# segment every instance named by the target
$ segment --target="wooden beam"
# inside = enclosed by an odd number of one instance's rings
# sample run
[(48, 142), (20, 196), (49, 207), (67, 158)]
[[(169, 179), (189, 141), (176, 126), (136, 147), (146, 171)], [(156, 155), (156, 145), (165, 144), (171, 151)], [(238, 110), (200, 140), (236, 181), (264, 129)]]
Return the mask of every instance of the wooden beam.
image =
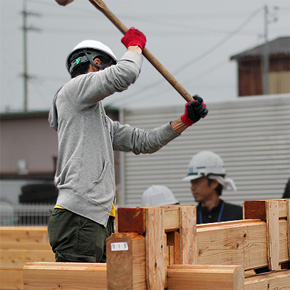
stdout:
[(224, 222), (212, 224), (208, 224), (207, 226), (201, 226), (197, 225), (198, 257), (197, 262), (199, 264), (206, 265), (210, 265), (214, 263), (221, 265), (242, 265), (245, 270), (264, 267), (267, 266), (267, 252), (266, 229), (266, 223), (261, 221), (242, 221), (238, 222)]
[(274, 201), (270, 200), (266, 202), (266, 211), (267, 233), (267, 252), (268, 266), (270, 270), (277, 270), (279, 266), (279, 212), (278, 201)]
[(146, 282), (145, 267), (146, 263), (145, 244), (145, 240), (144, 236), (133, 233), (117, 233), (110, 236), (107, 240), (106, 246), (107, 250), (107, 268), (108, 286), (108, 290), (118, 290), (122, 289), (131, 290), (146, 290)]
[(0, 249), (30, 249), (51, 250), (48, 237), (47, 231), (47, 227), (0, 227)]
[(155, 207), (147, 208), (146, 211), (146, 274), (147, 290), (159, 290), (164, 289), (165, 285), (165, 270), (166, 272), (165, 251), (166, 242), (165, 238), (164, 219), (165, 212), (164, 208), (160, 207), (159, 208)]
[(139, 234), (140, 235), (144, 234), (146, 229), (146, 223), (145, 208), (135, 207), (137, 208), (118, 208), (117, 211), (118, 218), (117, 227), (117, 232), (135, 232)]
[[(211, 265), (215, 260), (215, 264), (224, 265), (242, 265), (245, 270), (265, 267), (268, 265), (267, 254), (267, 225), (264, 221), (250, 220), (242, 220), (244, 221), (227, 222), (223, 222), (204, 225), (197, 225), (197, 240), (198, 252), (197, 263), (204, 265), (206, 264)], [(279, 227), (280, 231), (279, 238), (279, 263), (289, 261), (288, 250), (288, 241), (286, 233), (287, 220), (279, 220)]]
[(244, 219), (260, 219), (264, 221), (266, 220), (266, 208), (265, 201), (245, 201), (243, 205)]
[(168, 267), (168, 285), (168, 290), (207, 290), (211, 289), (218, 290), (244, 290), (244, 272), (241, 266), (236, 266), (204, 265), (172, 265)]
[[(188, 208), (189, 206), (185, 206), (174, 205), (170, 206), (164, 206), (164, 215), (165, 213), (164, 222), (164, 228), (166, 232), (176, 231), (180, 229), (180, 213), (183, 208)], [(196, 207), (190, 206), (193, 210)]]
[(53, 262), (55, 261), (55, 257), (54, 253), (50, 250), (31, 250), (19, 249), (21, 250), (15, 249), (7, 249), (5, 250), (0, 250), (0, 258), (1, 262), (0, 265), (0, 269), (10, 269), (10, 270), (14, 269), (14, 270), (23, 268), (26, 262), (38, 261), (49, 262)]
[[(257, 201), (245, 201), (243, 205), (244, 209), (244, 219), (260, 219), (265, 221), (267, 217), (266, 206), (267, 200), (261, 200)], [(286, 219), (287, 217), (287, 200), (281, 199), (277, 200), (271, 200), (273, 203), (274, 201), (278, 203), (278, 213), (279, 219)]]
[(173, 206), (152, 207), (132, 208), (120, 208), (117, 210), (118, 214), (118, 232), (136, 232), (141, 235), (141, 233), (145, 235), (146, 229), (146, 210), (150, 208), (163, 208), (165, 212), (164, 213), (165, 218), (164, 219), (164, 229), (166, 232), (175, 231), (179, 229), (180, 225), (180, 208), (184, 206), (173, 205)]
[(189, 206), (185, 207), (181, 207), (180, 210), (180, 263), (183, 264), (189, 264), (189, 265), (197, 263), (197, 244), (196, 221), (196, 211), (195, 207)]
[(284, 263), (289, 262), (289, 256), (288, 252), (289, 250), (289, 241), (290, 241), (288, 237), (289, 231), (287, 230), (288, 222), (287, 220), (279, 220), (279, 263)]
[(286, 229), (288, 241), (288, 261), (290, 265), (290, 200), (286, 200), (287, 212), (287, 229)]
[(16, 290), (23, 289), (23, 273), (22, 269), (20, 270), (0, 270), (0, 289), (11, 290)]
[(282, 271), (272, 272), (266, 273), (245, 278), (245, 290), (279, 290), (277, 289), (289, 290), (290, 288), (290, 270), (283, 271), (282, 269)]
[(23, 274), (24, 290), (53, 290), (57, 289), (76, 290), (107, 290), (107, 271), (106, 264), (96, 263), (67, 263), (59, 262), (47, 263), (35, 262), (33, 263), (27, 263), (24, 268)]

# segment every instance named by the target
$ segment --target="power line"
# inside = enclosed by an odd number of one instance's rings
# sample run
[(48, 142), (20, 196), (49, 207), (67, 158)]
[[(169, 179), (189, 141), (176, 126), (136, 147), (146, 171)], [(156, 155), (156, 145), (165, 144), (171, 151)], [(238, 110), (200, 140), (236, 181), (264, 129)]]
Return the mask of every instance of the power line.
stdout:
[(27, 33), (30, 31), (40, 32), (40, 29), (30, 26), (27, 25), (27, 17), (32, 16), (40, 17), (40, 14), (27, 11), (27, 0), (23, 0), (23, 9), (21, 13), (22, 13), (23, 17), (23, 24), (22, 28), (23, 32), (23, 73), (20, 75), (23, 77), (24, 83), (24, 111), (26, 112), (28, 109), (28, 82), (32, 77), (28, 72), (28, 60), (27, 39)]
[(195, 63), (199, 61), (213, 52), (218, 48), (224, 44), (224, 43), (230, 39), (235, 35), (240, 32), (241, 29), (249, 23), (251, 19), (253, 19), (261, 10), (262, 12), (262, 8), (259, 8), (250, 15), (238, 28), (233, 31), (227, 36), (221, 40), (206, 51), (204, 53), (176, 69), (173, 73), (173, 74), (177, 74), (181, 72), (183, 70)]
[[(265, 8), (260, 8), (251, 13), (251, 14), (238, 28), (234, 30), (228, 35), (201, 55), (188, 62), (187, 63), (182, 65), (171, 74), (176, 75), (180, 73), (180, 72), (184, 70), (188, 67), (202, 59), (212, 53), (218, 48), (235, 35), (240, 32), (240, 30), (250, 22), (258, 13), (264, 9)], [(143, 87), (139, 90), (143, 92), (149, 90), (165, 81), (163, 80), (161, 81), (157, 81)], [(134, 94), (130, 95), (126, 98), (126, 100), (127, 101), (136, 95), (136, 91)], [(113, 101), (114, 105), (116, 105), (116, 103), (120, 103), (120, 102), (126, 104), (126, 102), (125, 103), (120, 100), (119, 102), (117, 101)], [(112, 104), (108, 104), (109, 107)]]

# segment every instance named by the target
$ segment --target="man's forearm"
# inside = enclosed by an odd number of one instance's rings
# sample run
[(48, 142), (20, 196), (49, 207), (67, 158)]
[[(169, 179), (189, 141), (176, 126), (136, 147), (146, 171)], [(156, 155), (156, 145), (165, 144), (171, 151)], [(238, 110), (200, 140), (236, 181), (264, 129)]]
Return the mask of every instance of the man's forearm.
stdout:
[(170, 124), (172, 128), (176, 133), (181, 134), (184, 130), (188, 128), (188, 124), (187, 126), (186, 124), (182, 122), (181, 118), (180, 118), (176, 120), (171, 122), (171, 124)]

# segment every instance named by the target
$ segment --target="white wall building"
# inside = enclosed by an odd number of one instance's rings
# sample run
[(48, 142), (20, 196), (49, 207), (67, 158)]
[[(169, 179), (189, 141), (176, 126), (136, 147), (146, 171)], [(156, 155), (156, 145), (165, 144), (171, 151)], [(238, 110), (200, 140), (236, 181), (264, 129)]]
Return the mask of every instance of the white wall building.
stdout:
[[(208, 103), (209, 113), (207, 117), (188, 129), (179, 137), (157, 152), (151, 155), (141, 155), (137, 156), (130, 153), (125, 153), (121, 155), (122, 176), (120, 190), (123, 194), (119, 200), (120, 205), (131, 206), (139, 206), (141, 201), (141, 195), (150, 185), (155, 184), (165, 185), (171, 189), (181, 204), (194, 204), (188, 182), (183, 182), (182, 178), (186, 175), (189, 162), (192, 156), (199, 151), (204, 150), (214, 151), (223, 158), (228, 176), (234, 180), (238, 191), (224, 191), (222, 197), (226, 200), (240, 205), (244, 200), (273, 199), (281, 198), (287, 181), (290, 175), (290, 94), (282, 95), (249, 97), (245, 97), (230, 101), (215, 103)], [(152, 129), (169, 121), (178, 118), (184, 109), (184, 105), (179, 106), (123, 110), (121, 115), (124, 123), (141, 128)]]

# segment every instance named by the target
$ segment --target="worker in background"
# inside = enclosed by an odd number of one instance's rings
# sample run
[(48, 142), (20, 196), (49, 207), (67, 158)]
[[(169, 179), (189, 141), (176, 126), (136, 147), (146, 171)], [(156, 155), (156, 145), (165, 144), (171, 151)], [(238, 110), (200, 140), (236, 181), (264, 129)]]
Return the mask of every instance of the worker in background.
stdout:
[(282, 199), (289, 199), (290, 197), (290, 178), (289, 178), (285, 186), (284, 193), (283, 191)]
[(67, 57), (66, 65), (71, 78), (55, 95), (49, 115), (50, 127), (57, 131), (58, 137), (58, 150), (57, 167), (55, 175), (55, 183), (59, 191), (57, 200), (48, 224), (48, 230), (49, 240), (57, 262), (106, 262), (106, 238), (114, 232), (114, 222), (115, 208), (113, 203), (115, 196), (114, 150), (118, 151), (131, 152), (135, 154), (155, 152), (177, 137), (186, 129), (207, 115), (208, 111), (200, 96), (194, 96), (194, 100), (185, 104), (185, 110), (181, 117), (152, 130), (139, 129), (110, 119), (106, 114), (102, 100), (117, 92), (121, 92), (125, 90), (136, 81), (140, 73), (143, 59), (142, 51), (146, 43), (146, 37), (142, 32), (134, 28), (130, 28), (121, 40), (127, 50), (119, 62), (110, 48), (101, 42), (93, 40), (85, 40), (78, 44)]
[(141, 205), (142, 207), (153, 206), (158, 206), (173, 205), (177, 205), (180, 203), (179, 202), (175, 197), (172, 191), (167, 187), (163, 185), (153, 185), (144, 191), (141, 201)]
[(213, 152), (209, 151), (202, 151), (193, 156), (189, 164), (188, 175), (182, 180), (186, 181), (190, 181), (192, 194), (196, 202), (198, 202), (197, 211), (197, 224), (205, 223), (209, 223), (225, 221), (238, 220), (243, 219), (243, 211), (241, 206), (226, 202), (220, 198), (223, 190), (229, 187), (236, 191), (236, 187), (233, 180), (227, 177), (222, 158)]

